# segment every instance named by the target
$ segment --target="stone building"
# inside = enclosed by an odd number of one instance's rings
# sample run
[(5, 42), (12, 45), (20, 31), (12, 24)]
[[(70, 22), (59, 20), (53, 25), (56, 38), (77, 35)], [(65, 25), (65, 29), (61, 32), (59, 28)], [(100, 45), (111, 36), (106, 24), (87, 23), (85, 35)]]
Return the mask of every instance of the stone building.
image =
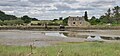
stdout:
[(82, 27), (90, 25), (89, 22), (85, 21), (84, 17), (80, 17), (76, 16), (78, 17), (73, 17), (69, 16), (68, 19), (68, 26), (73, 27)]

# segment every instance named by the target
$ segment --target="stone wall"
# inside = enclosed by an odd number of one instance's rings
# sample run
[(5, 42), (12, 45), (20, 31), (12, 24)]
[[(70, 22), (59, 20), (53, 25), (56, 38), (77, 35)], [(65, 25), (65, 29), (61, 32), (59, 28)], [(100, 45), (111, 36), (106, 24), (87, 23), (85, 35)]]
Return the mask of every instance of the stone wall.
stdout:
[(73, 27), (81, 27), (90, 25), (88, 21), (87, 23), (84, 19), (84, 17), (68, 17), (68, 26)]

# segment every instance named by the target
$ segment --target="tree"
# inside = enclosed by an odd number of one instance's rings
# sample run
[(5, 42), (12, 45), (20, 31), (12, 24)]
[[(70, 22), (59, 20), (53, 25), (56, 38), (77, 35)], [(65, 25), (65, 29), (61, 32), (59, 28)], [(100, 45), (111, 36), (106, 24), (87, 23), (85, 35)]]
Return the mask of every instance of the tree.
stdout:
[(107, 14), (110, 18), (111, 13), (111, 9), (109, 8), (107, 12)]
[(116, 18), (120, 17), (120, 12), (119, 14), (120, 7), (118, 6), (117, 6), (113, 8), (113, 10), (115, 18)]
[(17, 17), (13, 15), (6, 15), (4, 20), (13, 20), (17, 19)]
[(25, 23), (30, 23), (32, 19), (26, 15), (25, 15), (22, 17), (21, 18), (24, 22)]
[(15, 20), (14, 19), (15, 24), (17, 25), (21, 25), (25, 22), (23, 20), (19, 19)]
[(57, 21), (59, 19), (53, 19), (53, 21)]
[(104, 15), (102, 15), (99, 19), (101, 23), (103, 23), (107, 24), (109, 22), (108, 18)]
[(2, 20), (0, 20), (0, 25), (2, 26), (4, 24)]
[(2, 11), (0, 11), (0, 18), (1, 22), (0, 20), (0, 25), (4, 23), (6, 25), (12, 25), (19, 24), (17, 25), (25, 23), (30, 23), (32, 19), (33, 20), (39, 20), (35, 18), (31, 18), (26, 15), (20, 18), (17, 17), (13, 15), (10, 15), (6, 14)]
[(35, 18), (31, 18), (33, 22), (34, 21), (38, 21), (39, 20)]
[(0, 20), (4, 21), (5, 20), (12, 20), (17, 19), (17, 17), (13, 15), (8, 15), (1, 11), (0, 12)]
[(63, 17), (59, 17), (59, 20), (63, 20)]
[(86, 10), (85, 13), (84, 17), (85, 21), (88, 21), (88, 17), (87, 12)]
[(4, 24), (7, 25), (14, 25), (14, 26), (18, 25), (22, 25), (24, 22), (24, 21), (20, 19), (16, 19), (14, 20), (4, 20)]
[(107, 11), (107, 13), (105, 13), (106, 17), (105, 17), (107, 21), (105, 22), (110, 23), (112, 23), (111, 16), (111, 11), (110, 7)]
[(12, 20), (4, 20), (4, 24), (6, 25), (10, 25), (10, 26), (15, 24), (16, 23)]
[(68, 22), (68, 17), (66, 18), (64, 18), (63, 23), (63, 25), (69, 25), (67, 24)]
[(4, 12), (0, 10), (0, 15), (5, 15), (5, 13)]
[(98, 19), (94, 16), (92, 16), (92, 17), (89, 22), (90, 22), (91, 25), (96, 25), (100, 22), (99, 19)]
[(114, 21), (115, 19), (117, 23), (118, 24), (120, 20), (120, 15), (119, 10), (120, 12), (120, 7), (118, 6), (117, 6), (113, 8), (114, 17)]

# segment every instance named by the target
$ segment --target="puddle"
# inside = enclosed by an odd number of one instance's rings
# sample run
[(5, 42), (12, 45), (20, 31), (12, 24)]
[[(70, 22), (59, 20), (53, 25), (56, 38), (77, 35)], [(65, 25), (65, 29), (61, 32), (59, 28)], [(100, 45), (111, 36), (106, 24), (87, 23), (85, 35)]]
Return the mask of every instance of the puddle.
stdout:
[[(15, 31), (1, 31), (0, 34), (0, 38), (14, 38), (19, 39), (20, 38), (25, 39), (38, 38), (46, 36), (44, 35), (49, 36), (57, 37), (72, 38), (80, 38), (94, 40), (120, 40), (120, 33), (119, 35), (120, 31), (112, 31), (110, 32), (109, 30), (108, 32), (106, 31), (102, 32), (101, 30), (102, 33), (99, 33), (99, 34), (93, 31), (94, 32), (90, 31), (76, 31), (78, 32), (72, 31), (19, 31), (21, 30), (17, 31), (13, 30)], [(108, 33), (113, 33), (114, 35), (108, 34)], [(117, 32), (117, 35), (115, 35), (115, 33)], [(104, 34), (106, 32), (107, 32), (107, 34)]]
[(50, 33), (46, 33), (44, 34), (48, 36), (52, 36), (63, 37), (68, 37), (66, 36), (62, 33), (57, 32), (53, 33), (48, 32)]

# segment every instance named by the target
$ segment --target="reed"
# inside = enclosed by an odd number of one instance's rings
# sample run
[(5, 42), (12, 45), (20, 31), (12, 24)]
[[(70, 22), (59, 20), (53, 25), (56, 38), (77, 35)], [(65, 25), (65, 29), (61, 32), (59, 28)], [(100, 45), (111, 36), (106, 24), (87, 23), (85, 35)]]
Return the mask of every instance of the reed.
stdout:
[(42, 47), (35, 47), (35, 49), (33, 45), (29, 46), (12, 46), (0, 45), (0, 56), (120, 56), (120, 43), (112, 43), (96, 42), (88, 42), (84, 43), (64, 43), (58, 46), (54, 46)]

